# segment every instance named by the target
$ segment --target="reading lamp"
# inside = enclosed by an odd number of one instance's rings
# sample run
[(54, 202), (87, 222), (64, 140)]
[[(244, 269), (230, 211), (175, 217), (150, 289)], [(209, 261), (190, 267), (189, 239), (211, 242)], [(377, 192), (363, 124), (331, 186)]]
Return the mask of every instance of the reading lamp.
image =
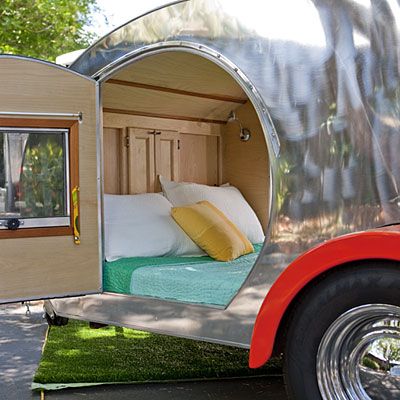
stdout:
[(251, 134), (249, 130), (249, 129), (243, 127), (240, 121), (236, 116), (235, 112), (233, 111), (231, 111), (228, 116), (228, 118), (227, 123), (232, 122), (236, 122), (239, 124), (240, 130), (240, 140), (244, 142), (246, 142), (251, 138)]

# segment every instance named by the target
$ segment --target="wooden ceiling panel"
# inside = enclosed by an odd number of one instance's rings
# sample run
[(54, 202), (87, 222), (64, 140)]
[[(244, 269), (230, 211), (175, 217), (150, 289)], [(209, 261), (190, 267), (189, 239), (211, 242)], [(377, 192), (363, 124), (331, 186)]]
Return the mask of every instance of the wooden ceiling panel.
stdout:
[(247, 97), (242, 89), (228, 73), (214, 63), (202, 57), (188, 53), (182, 52), (165, 52), (144, 59), (128, 66), (114, 76), (113, 79), (142, 83), (193, 92), (197, 92), (214, 95), (224, 95), (241, 98), (246, 101)]
[(109, 84), (106, 83), (103, 88), (103, 108), (108, 109), (131, 111), (144, 115), (153, 114), (175, 117), (183, 117), (214, 120), (226, 121), (231, 110), (234, 110), (242, 104), (236, 103), (184, 95), (173, 93), (139, 88), (121, 85)]

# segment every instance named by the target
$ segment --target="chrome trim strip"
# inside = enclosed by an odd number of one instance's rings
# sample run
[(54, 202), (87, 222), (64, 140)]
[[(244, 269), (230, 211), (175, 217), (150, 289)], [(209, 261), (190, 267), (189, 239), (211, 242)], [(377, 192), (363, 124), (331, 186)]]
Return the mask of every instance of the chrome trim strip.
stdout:
[[(69, 138), (70, 138), (69, 134), (69, 130), (66, 130), (64, 137), (64, 143), (65, 149), (64, 154), (65, 168), (64, 172), (65, 176), (65, 180), (66, 202), (67, 214), (70, 219), (71, 213), (71, 206), (70, 202), (71, 198), (71, 190), (74, 189), (70, 187), (70, 157)], [(68, 225), (70, 225), (71, 221), (70, 220)]]
[(103, 120), (102, 115), (103, 115), (101, 106), (102, 104), (100, 83), (96, 82), (96, 138), (97, 151), (96, 149), (97, 157), (97, 191), (98, 211), (97, 215), (98, 221), (98, 235), (99, 257), (99, 291), (101, 292), (103, 288), (103, 270), (104, 248), (104, 240), (103, 217), (103, 196), (104, 192), (103, 165)]
[[(2, 116), (17, 117), (45, 117), (74, 119), (79, 120), (77, 121), (82, 122), (83, 118), (83, 116), (82, 112), (74, 113), (56, 113), (34, 112), (20, 112), (4, 111), (0, 111), (0, 117)], [(44, 129), (39, 129), (42, 130), (46, 130)]]
[[(34, 228), (47, 227), (55, 227), (70, 226), (70, 219), (69, 215), (64, 217), (51, 217), (35, 218), (15, 217), (21, 221), (21, 225), (18, 229)], [(0, 230), (7, 230), (8, 228), (2, 224), (2, 221), (5, 221), (9, 218), (0, 216)]]
[(33, 132), (36, 134), (38, 134), (42, 133), (47, 134), (52, 132), (56, 132), (69, 133), (69, 130), (66, 128), (43, 128), (31, 127), (33, 128), (27, 127), (8, 127), (0, 126), (0, 132), (4, 131), (5, 132), (15, 131), (18, 132), (22, 131)]

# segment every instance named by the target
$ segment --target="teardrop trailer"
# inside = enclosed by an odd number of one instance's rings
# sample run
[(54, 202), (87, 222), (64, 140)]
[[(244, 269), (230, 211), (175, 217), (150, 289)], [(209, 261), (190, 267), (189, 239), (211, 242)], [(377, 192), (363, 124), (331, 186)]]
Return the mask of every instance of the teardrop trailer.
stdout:
[[(399, 397), (400, 379), (390, 372), (399, 360), (386, 360), (388, 368), (373, 368), (365, 359), (383, 358), (378, 346), (386, 339), (399, 346), (400, 320), (399, 223), (399, 119), (398, 5), (393, 2), (323, 1), (238, 2), (203, 0), (180, 1), (139, 17), (110, 33), (82, 54), (68, 69), (37, 60), (13, 56), (0, 56), (0, 201), (1, 299), (2, 303), (35, 299), (50, 299), (44, 304), (51, 322), (64, 323), (69, 318), (128, 327), (236, 346), (250, 348), (250, 367), (260, 367), (274, 354), (284, 353), (286, 383), (290, 397), (298, 399), (368, 399), (380, 392), (393, 399)], [(183, 205), (182, 192), (190, 199), (214, 201), (227, 215), (251, 239), (255, 252), (228, 262), (217, 262), (195, 252), (171, 223), (165, 229), (164, 209)]]

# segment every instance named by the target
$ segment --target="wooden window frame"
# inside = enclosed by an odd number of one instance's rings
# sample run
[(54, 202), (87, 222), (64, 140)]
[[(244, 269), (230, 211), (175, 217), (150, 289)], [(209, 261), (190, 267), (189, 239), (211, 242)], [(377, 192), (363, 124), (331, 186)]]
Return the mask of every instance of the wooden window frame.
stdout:
[(70, 226), (39, 227), (23, 228), (15, 230), (3, 229), (0, 230), (0, 239), (21, 238), (37, 237), (60, 236), (74, 236), (73, 225), (73, 212), (72, 189), (79, 186), (79, 121), (75, 120), (44, 119), (12, 118), (0, 118), (0, 127), (9, 128), (44, 128), (65, 129), (69, 130), (68, 138), (69, 176), (70, 219)]

